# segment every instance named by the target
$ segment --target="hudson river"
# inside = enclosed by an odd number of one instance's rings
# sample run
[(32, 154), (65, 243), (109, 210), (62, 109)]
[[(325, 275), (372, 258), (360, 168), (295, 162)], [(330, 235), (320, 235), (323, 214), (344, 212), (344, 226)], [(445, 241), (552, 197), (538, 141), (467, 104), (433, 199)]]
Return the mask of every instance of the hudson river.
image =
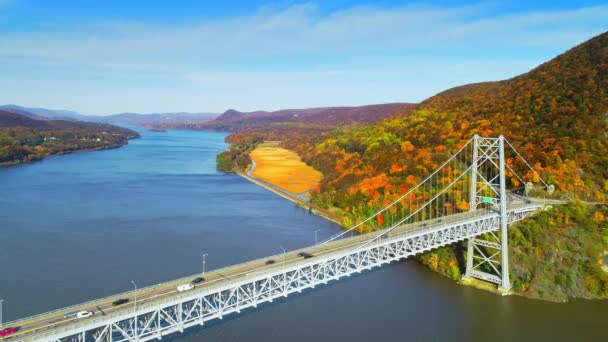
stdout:
[[(131, 280), (141, 287), (202, 271), (202, 253), (207, 254), (207, 270), (281, 252), (280, 245), (290, 250), (313, 244), (316, 229), (320, 240), (339, 232), (339, 227), (237, 176), (215, 171), (215, 155), (227, 148), (223, 133), (176, 131), (153, 133), (142, 130), (142, 137), (119, 149), (54, 157), (33, 164), (0, 168), (0, 299), (4, 299), (3, 321), (8, 321), (132, 289)], [(410, 261), (404, 261), (346, 279), (237, 315), (170, 337), (180, 341), (356, 341), (499, 340), (512, 341), (535, 340), (574, 341), (607, 340), (608, 302), (578, 300), (563, 304), (550, 303), (515, 297), (501, 297), (468, 287), (461, 286)]]

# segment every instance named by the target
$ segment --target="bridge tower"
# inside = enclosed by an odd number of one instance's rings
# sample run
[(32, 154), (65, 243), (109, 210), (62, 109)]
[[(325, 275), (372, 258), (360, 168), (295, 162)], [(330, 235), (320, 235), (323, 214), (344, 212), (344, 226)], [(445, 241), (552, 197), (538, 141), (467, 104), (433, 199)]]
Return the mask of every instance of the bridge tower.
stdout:
[(499, 214), (496, 224), (500, 226), (500, 231), (487, 233), (484, 237), (472, 238), (468, 240), (467, 259), (465, 278), (476, 278), (494, 283), (498, 285), (499, 290), (507, 292), (511, 287), (509, 279), (507, 232), (507, 198), (505, 178), (505, 140), (502, 135), (497, 138), (486, 138), (475, 135), (473, 139), (473, 152), (471, 172), (470, 205), (471, 212), (485, 206), (486, 210), (495, 212)]

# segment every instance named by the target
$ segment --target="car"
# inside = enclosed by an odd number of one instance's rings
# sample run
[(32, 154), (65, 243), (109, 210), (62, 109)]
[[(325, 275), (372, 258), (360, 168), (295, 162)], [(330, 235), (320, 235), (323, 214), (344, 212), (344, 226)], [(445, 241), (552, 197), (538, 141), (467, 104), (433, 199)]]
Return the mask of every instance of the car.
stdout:
[(76, 317), (77, 313), (78, 312), (71, 312), (64, 314), (63, 318), (64, 317), (66, 319), (72, 318)]
[(18, 331), (18, 327), (8, 327), (8, 328), (1, 330), (0, 331), (0, 337), (3, 337), (8, 336)]
[(187, 284), (185, 284), (177, 286), (177, 291), (180, 292), (188, 291), (193, 289), (194, 287), (195, 286), (189, 283)]
[(191, 283), (193, 284), (197, 284), (201, 283), (205, 281), (205, 278), (201, 277), (196, 277), (198, 278), (193, 279)]
[(305, 259), (312, 258), (313, 256), (313, 255), (307, 252), (301, 252), (297, 254), (299, 255), (297, 256), (303, 257)]
[(268, 260), (264, 263), (267, 265), (271, 265), (275, 263), (275, 260), (274, 260), (270, 259), (272, 260)]
[(388, 234), (384, 234), (379, 236), (381, 237), (379, 238), (383, 239), (387, 239), (389, 237)]
[(129, 302), (129, 299), (123, 298), (117, 300), (112, 303), (112, 306), (118, 306), (126, 303)]
[(79, 319), (90, 317), (94, 315), (94, 312), (90, 311), (80, 311), (76, 313), (76, 318)]

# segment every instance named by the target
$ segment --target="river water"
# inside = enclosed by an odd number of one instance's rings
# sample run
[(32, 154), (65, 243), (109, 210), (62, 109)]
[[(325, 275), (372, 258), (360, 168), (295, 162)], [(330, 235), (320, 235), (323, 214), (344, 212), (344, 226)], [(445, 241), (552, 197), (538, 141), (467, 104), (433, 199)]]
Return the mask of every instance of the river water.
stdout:
[[(141, 130), (142, 137), (119, 149), (54, 157), (33, 164), (0, 168), (0, 299), (4, 299), (4, 322), (130, 289), (132, 279), (141, 287), (202, 271), (202, 253), (207, 253), (207, 270), (281, 252), (280, 245), (290, 250), (314, 243), (314, 230), (321, 240), (338, 232), (338, 227), (235, 175), (223, 174), (215, 170), (215, 155), (226, 148), (223, 133), (179, 131), (158, 134)], [(501, 297), (457, 284), (410, 261), (404, 261), (262, 306), (257, 309), (172, 336), (177, 341), (296, 341), (495, 340), (577, 340), (607, 340), (608, 302), (576, 300), (562, 305), (513, 297)]]

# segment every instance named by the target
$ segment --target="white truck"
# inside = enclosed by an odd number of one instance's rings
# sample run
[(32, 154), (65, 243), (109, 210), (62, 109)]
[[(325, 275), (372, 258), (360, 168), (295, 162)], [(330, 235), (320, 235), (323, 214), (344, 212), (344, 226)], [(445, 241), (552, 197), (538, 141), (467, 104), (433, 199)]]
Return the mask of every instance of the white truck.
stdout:
[(177, 291), (179, 292), (183, 292), (191, 290), (194, 288), (194, 285), (190, 283), (186, 284), (185, 284), (177, 286)]

